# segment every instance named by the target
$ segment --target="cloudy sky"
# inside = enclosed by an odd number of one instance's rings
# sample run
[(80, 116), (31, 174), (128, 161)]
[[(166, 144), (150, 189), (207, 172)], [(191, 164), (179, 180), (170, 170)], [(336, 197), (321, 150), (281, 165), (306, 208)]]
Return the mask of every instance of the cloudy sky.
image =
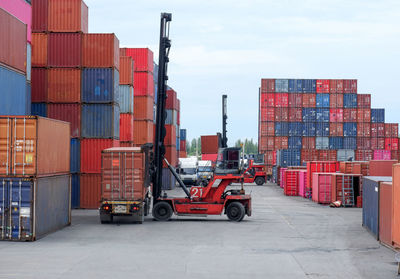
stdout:
[(172, 12), (171, 35), (172, 42), (169, 72), (169, 85), (177, 91), (181, 100), (181, 128), (187, 128), (189, 138), (221, 131), (221, 94), (228, 94), (228, 136), (230, 145), (238, 138), (252, 138), (257, 140), (258, 92), (261, 78), (307, 78), (358, 79), (359, 93), (372, 93), (372, 107), (386, 108), (386, 122), (400, 122), (399, 68), (400, 64), (400, 1), (342, 0), (331, 1), (325, 0), (248, 0), (244, 1), (208, 0), (197, 1), (183, 0), (154, 1), (118, 0), (86, 0), (89, 10), (89, 33), (117, 33), (121, 46), (150, 47), (157, 57), (158, 49), (160, 12)]

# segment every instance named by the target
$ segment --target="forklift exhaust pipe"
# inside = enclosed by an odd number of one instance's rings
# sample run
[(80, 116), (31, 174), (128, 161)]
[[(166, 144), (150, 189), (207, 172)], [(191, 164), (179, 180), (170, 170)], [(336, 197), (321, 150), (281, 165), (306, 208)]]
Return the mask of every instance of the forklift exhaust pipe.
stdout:
[(166, 163), (169, 169), (178, 182), (189, 199), (191, 198), (189, 190), (187, 188), (176, 172), (174, 168), (170, 165), (166, 158), (164, 158), (164, 160)]

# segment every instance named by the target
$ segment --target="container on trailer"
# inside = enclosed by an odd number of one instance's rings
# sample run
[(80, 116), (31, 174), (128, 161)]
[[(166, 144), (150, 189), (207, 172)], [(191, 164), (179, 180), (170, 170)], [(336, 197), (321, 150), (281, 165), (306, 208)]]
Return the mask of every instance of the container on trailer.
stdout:
[(32, 103), (31, 106), (31, 115), (45, 117), (47, 117), (47, 104), (45, 103)]
[(321, 108), (329, 108), (330, 106), (330, 95), (328, 94), (316, 94), (316, 107)]
[(289, 196), (298, 196), (299, 190), (299, 184), (298, 186), (299, 178), (299, 170), (293, 170), (289, 169), (285, 171), (285, 178), (284, 195)]
[(81, 139), (80, 144), (80, 159), (81, 173), (101, 173), (101, 151), (108, 148), (115, 147), (119, 147), (119, 141), (110, 139)]
[(43, 68), (32, 68), (32, 78), (31, 87), (32, 85), (31, 94), (31, 98), (32, 102), (47, 102), (47, 98), (48, 94), (47, 92), (48, 84), (48, 73), (47, 69)]
[(278, 107), (280, 108), (275, 108), (275, 117), (274, 121), (279, 122), (283, 121), (286, 122), (288, 121), (288, 115), (289, 113), (288, 108), (284, 108)]
[(330, 109), (328, 108), (316, 108), (316, 121), (319, 122), (329, 122), (330, 120)]
[(316, 94), (312, 93), (304, 93), (306, 94), (302, 94), (302, 107), (305, 108), (315, 108), (316, 106)]
[(47, 101), (53, 103), (79, 103), (81, 100), (81, 70), (72, 68), (53, 68), (47, 70)]
[(371, 122), (371, 110), (369, 109), (359, 109), (361, 108), (357, 109), (357, 122), (364, 122), (368, 123)]
[(134, 75), (134, 96), (154, 96), (155, 89), (154, 88), (153, 74), (152, 73), (144, 72), (135, 72)]
[(275, 135), (278, 136), (288, 136), (289, 134), (289, 123), (287, 122), (275, 122)]
[(384, 123), (385, 121), (385, 109), (371, 109), (371, 122), (374, 123)]
[(343, 123), (332, 123), (331, 121), (329, 128), (329, 135), (331, 136), (342, 137), (343, 135)]
[(71, 174), (71, 208), (74, 209), (79, 208), (80, 206), (80, 175), (78, 174)]
[(385, 137), (390, 138), (395, 138), (399, 136), (399, 134), (398, 123), (385, 123)]
[(343, 80), (343, 93), (357, 93), (357, 80)]
[(352, 122), (348, 122), (343, 124), (343, 136), (346, 137), (356, 137), (357, 135), (357, 123)]
[(289, 131), (289, 136), (302, 136), (303, 132), (303, 123), (301, 122), (290, 122), (288, 123)]
[(73, 173), (79, 173), (80, 171), (80, 140), (76, 138), (72, 138), (70, 141), (70, 172)]
[(393, 211), (392, 182), (383, 182), (380, 184), (379, 201), (379, 211), (378, 209), (379, 215), (379, 238), (381, 242), (387, 245), (392, 246), (392, 225)]
[(66, 226), (70, 225), (71, 221), (71, 205), (70, 201), (71, 191), (71, 179), (69, 174), (65, 175), (28, 178), (6, 177), (0, 177), (0, 190), (3, 194), (0, 199), (0, 208), (3, 213), (0, 217), (0, 221), (1, 240), (24, 241), (33, 241), (41, 238)]
[(293, 94), (288, 94), (288, 106), (292, 108), (301, 108), (302, 106), (302, 95), (304, 94), (298, 93), (291, 93)]
[(299, 136), (289, 136), (288, 139), (288, 148), (291, 149), (301, 149), (302, 147), (302, 138)]
[(82, 63), (82, 34), (78, 33), (48, 33), (48, 67), (81, 67)]
[(369, 176), (363, 177), (363, 189), (362, 194), (363, 200), (362, 221), (362, 225), (365, 227), (379, 240), (379, 204), (380, 186), (382, 182), (392, 182), (392, 177), (384, 176)]
[(315, 122), (316, 120), (316, 109), (314, 108), (303, 108), (302, 113), (303, 118), (303, 122)]
[(329, 149), (334, 150), (343, 149), (343, 137), (329, 137)]
[(288, 91), (288, 83), (289, 83), (288, 79), (275, 79), (275, 92), (287, 93)]
[(271, 92), (275, 92), (275, 79), (261, 79), (261, 92), (264, 93)]
[(123, 56), (127, 56), (131, 57), (134, 61), (134, 71), (137, 72), (149, 72), (153, 73), (154, 69), (153, 58), (153, 52), (148, 48), (121, 48), (120, 51), (120, 55)]
[(316, 144), (315, 141), (315, 137), (313, 136), (311, 137), (303, 136), (302, 141), (302, 147), (305, 149), (315, 149)]
[(49, 1), (48, 6), (48, 31), (55, 32), (79, 32), (88, 33), (88, 8), (86, 4), (81, 0), (71, 0), (69, 1)]
[(377, 160), (373, 159), (375, 160), (371, 160), (369, 164), (369, 172), (370, 176), (392, 176), (392, 167), (394, 164), (398, 164), (396, 160)]
[(47, 67), (48, 49), (48, 35), (44, 33), (33, 33), (32, 36), (32, 52), (31, 65), (34, 67)]
[(357, 137), (371, 137), (371, 124), (369, 123), (357, 123)]
[(119, 102), (119, 73), (116, 69), (108, 68), (87, 68), (82, 70), (82, 87), (81, 92), (82, 98), (82, 102), (87, 103), (104, 103)]
[(357, 107), (360, 108), (370, 109), (371, 107), (371, 94), (358, 94), (357, 97)]
[(357, 138), (355, 137), (344, 137), (343, 140), (343, 148), (346, 149), (351, 149), (355, 150), (357, 147)]
[(312, 200), (318, 203), (323, 204), (327, 204), (331, 203), (332, 177), (333, 176), (329, 173), (313, 173), (312, 176)]
[(319, 93), (329, 93), (330, 91), (330, 81), (328, 80), (316, 80), (316, 92)]
[(357, 94), (344, 94), (343, 97), (343, 107), (346, 108), (357, 108)]
[(118, 105), (112, 104), (83, 104), (81, 110), (81, 137), (86, 138), (112, 138), (119, 139), (119, 118), (120, 114)]
[(134, 115), (132, 114), (120, 114), (120, 133), (119, 137), (120, 141), (133, 141), (133, 135), (134, 125), (133, 127), (134, 121)]
[(316, 136), (319, 137), (328, 137), (330, 134), (330, 123), (324, 122), (317, 122), (316, 125)]
[(302, 136), (307, 137), (315, 137), (316, 135), (316, 127), (315, 123), (311, 122), (304, 122), (302, 126)]
[(384, 150), (385, 148), (385, 138), (380, 138), (372, 137), (371, 140), (371, 149), (374, 150)]
[[(80, 208), (85, 209), (98, 209), (100, 205), (101, 195), (101, 174), (99, 170), (99, 173), (93, 173), (89, 174), (85, 173), (80, 175)], [(101, 150), (98, 159), (101, 163)]]
[(338, 150), (337, 151), (337, 160), (340, 161), (349, 161), (355, 160), (355, 154), (354, 150), (348, 149), (340, 149)]
[(82, 61), (83, 67), (98, 68), (114, 68), (119, 69), (120, 56), (119, 53), (119, 41), (115, 34), (83, 34), (82, 41), (82, 47), (83, 51), (82, 56)]
[(133, 87), (129, 85), (120, 85), (119, 88), (119, 99), (120, 113), (133, 113), (134, 111), (134, 98)]
[(357, 109), (345, 109), (347, 108), (343, 109), (343, 122), (357, 122)]
[(330, 108), (343, 108), (343, 94), (330, 94), (330, 98), (329, 105), (330, 103)]
[(45, 176), (70, 173), (70, 132), (69, 123), (35, 116), (16, 116), (10, 117), (2, 116), (0, 119), (0, 140), (6, 148), (0, 151), (0, 175), (5, 176)]
[(31, 98), (27, 82), (25, 76), (8, 68), (2, 67), (0, 64), (0, 78), (1, 98), (0, 115), (29, 115), (31, 111)]
[(357, 137), (357, 149), (362, 150), (371, 150), (371, 139), (368, 137)]

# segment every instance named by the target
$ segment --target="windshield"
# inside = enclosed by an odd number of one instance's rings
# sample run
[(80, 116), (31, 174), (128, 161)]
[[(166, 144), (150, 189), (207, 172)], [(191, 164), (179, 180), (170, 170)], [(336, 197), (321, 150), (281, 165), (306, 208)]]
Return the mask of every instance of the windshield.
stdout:
[(191, 175), (196, 174), (196, 168), (183, 168), (181, 169), (180, 170), (180, 174), (185, 175)]
[(198, 167), (198, 171), (201, 172), (212, 172), (212, 170), (213, 172), (212, 167), (206, 166), (202, 167)]

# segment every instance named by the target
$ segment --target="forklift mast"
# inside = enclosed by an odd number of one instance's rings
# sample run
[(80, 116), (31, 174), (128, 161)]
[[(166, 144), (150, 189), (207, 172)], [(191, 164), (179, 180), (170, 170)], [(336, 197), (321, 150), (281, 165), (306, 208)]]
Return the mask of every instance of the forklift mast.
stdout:
[(226, 148), (227, 146), (227, 133), (226, 129), (227, 123), (227, 95), (222, 95), (222, 139), (221, 146), (222, 148)]

